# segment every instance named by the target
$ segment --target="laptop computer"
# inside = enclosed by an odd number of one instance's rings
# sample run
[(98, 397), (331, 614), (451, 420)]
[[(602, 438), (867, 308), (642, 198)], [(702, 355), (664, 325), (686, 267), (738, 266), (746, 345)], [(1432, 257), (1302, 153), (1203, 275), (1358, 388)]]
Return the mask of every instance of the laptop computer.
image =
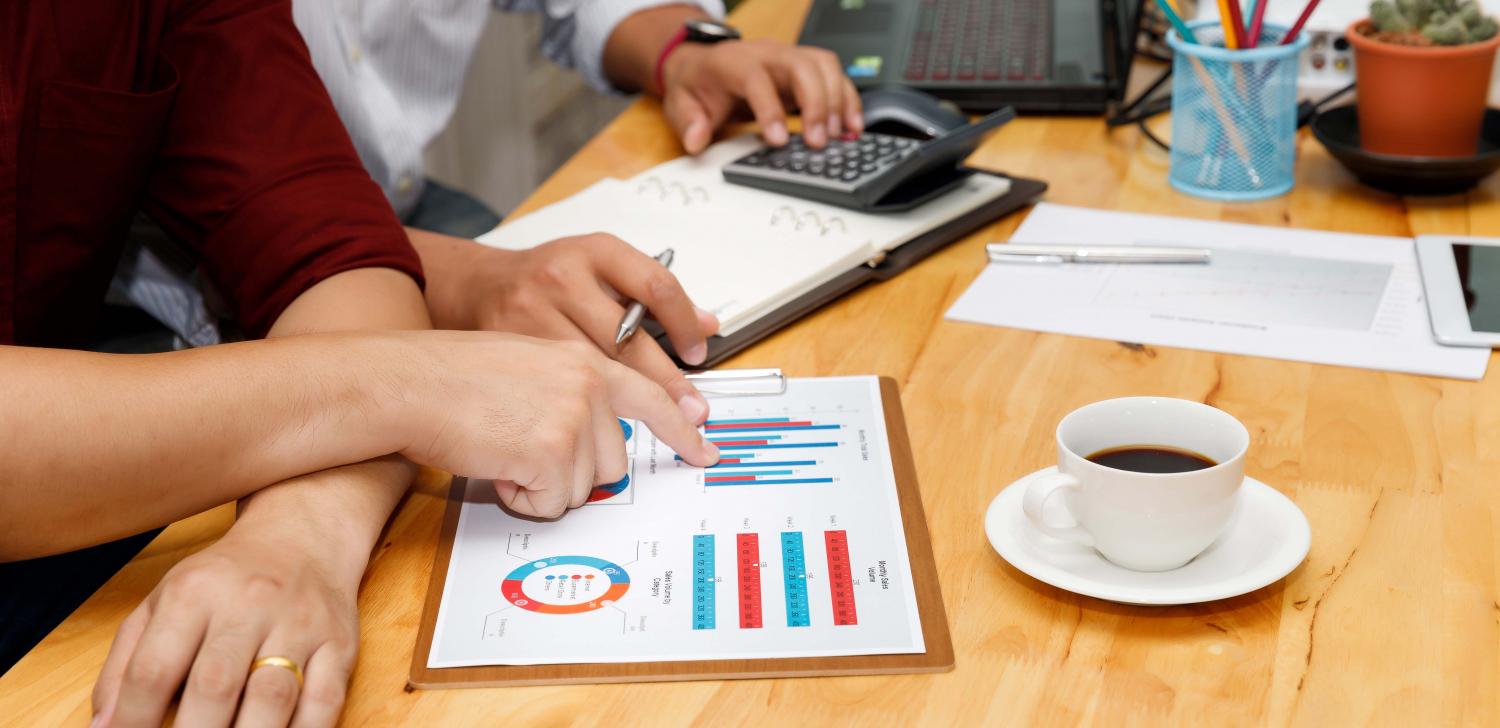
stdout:
[(1008, 105), (1027, 113), (1100, 113), (1124, 94), (1139, 25), (1141, 0), (814, 0), (798, 42), (836, 51), (849, 75), (860, 88), (897, 82), (951, 101), (970, 113), (985, 113)]

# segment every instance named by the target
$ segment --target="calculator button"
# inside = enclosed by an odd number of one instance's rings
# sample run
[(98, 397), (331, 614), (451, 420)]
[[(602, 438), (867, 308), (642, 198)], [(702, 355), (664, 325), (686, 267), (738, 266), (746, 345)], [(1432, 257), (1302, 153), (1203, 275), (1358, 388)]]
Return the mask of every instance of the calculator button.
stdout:
[(804, 172), (808, 167), (804, 161), (794, 160), (788, 165), (792, 172)]
[(865, 173), (869, 173), (874, 171), (877, 169), (877, 165), (873, 163), (865, 163), (860, 166), (860, 171)]
[(844, 171), (840, 177), (844, 182), (852, 181), (859, 178), (860, 176), (859, 172), (852, 170)]
[(773, 169), (785, 169), (788, 165), (787, 161), (782, 158), (775, 158), (770, 161), (769, 166)]

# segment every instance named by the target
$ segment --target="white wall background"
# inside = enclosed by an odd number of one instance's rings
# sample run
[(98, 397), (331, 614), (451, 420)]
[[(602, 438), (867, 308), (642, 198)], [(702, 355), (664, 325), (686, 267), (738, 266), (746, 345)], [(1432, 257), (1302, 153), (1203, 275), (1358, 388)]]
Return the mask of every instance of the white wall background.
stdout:
[(496, 13), (491, 14), (467, 77), (464, 92), (450, 127), (425, 151), (429, 174), (440, 181), (473, 194), (502, 215), (510, 211), (628, 103), (628, 99), (601, 94), (588, 87), (576, 75), (549, 62), (538, 50), (540, 23), (537, 15)]

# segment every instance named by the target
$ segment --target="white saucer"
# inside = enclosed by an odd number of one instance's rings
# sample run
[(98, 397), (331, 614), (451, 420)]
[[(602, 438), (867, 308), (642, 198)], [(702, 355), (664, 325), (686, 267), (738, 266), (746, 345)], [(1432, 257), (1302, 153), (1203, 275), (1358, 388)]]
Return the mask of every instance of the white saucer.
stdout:
[[(1061, 589), (1114, 602), (1139, 605), (1172, 605), (1204, 602), (1242, 595), (1282, 579), (1303, 561), (1310, 547), (1310, 528), (1305, 516), (1291, 500), (1262, 482), (1246, 476), (1235, 516), (1223, 535), (1190, 563), (1173, 571), (1150, 573), (1129, 570), (1107, 561), (1093, 549), (1046, 536), (1031, 526), (1020, 506), (1026, 488), (1033, 478), (1055, 470), (1055, 465), (1019, 479), (995, 497), (985, 515), (985, 530), (992, 547), (1012, 566), (1034, 578)], [(1070, 521), (1058, 498), (1048, 502), (1048, 521), (1062, 523)]]

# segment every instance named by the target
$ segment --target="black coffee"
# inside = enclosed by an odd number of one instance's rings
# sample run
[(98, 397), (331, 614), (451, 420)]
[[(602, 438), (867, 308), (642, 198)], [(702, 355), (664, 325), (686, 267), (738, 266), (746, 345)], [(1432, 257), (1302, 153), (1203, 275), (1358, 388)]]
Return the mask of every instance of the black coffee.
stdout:
[(1131, 445), (1105, 449), (1087, 456), (1089, 461), (1108, 467), (1126, 471), (1157, 474), (1191, 472), (1215, 466), (1216, 462), (1198, 453), (1164, 446), (1142, 445)]

